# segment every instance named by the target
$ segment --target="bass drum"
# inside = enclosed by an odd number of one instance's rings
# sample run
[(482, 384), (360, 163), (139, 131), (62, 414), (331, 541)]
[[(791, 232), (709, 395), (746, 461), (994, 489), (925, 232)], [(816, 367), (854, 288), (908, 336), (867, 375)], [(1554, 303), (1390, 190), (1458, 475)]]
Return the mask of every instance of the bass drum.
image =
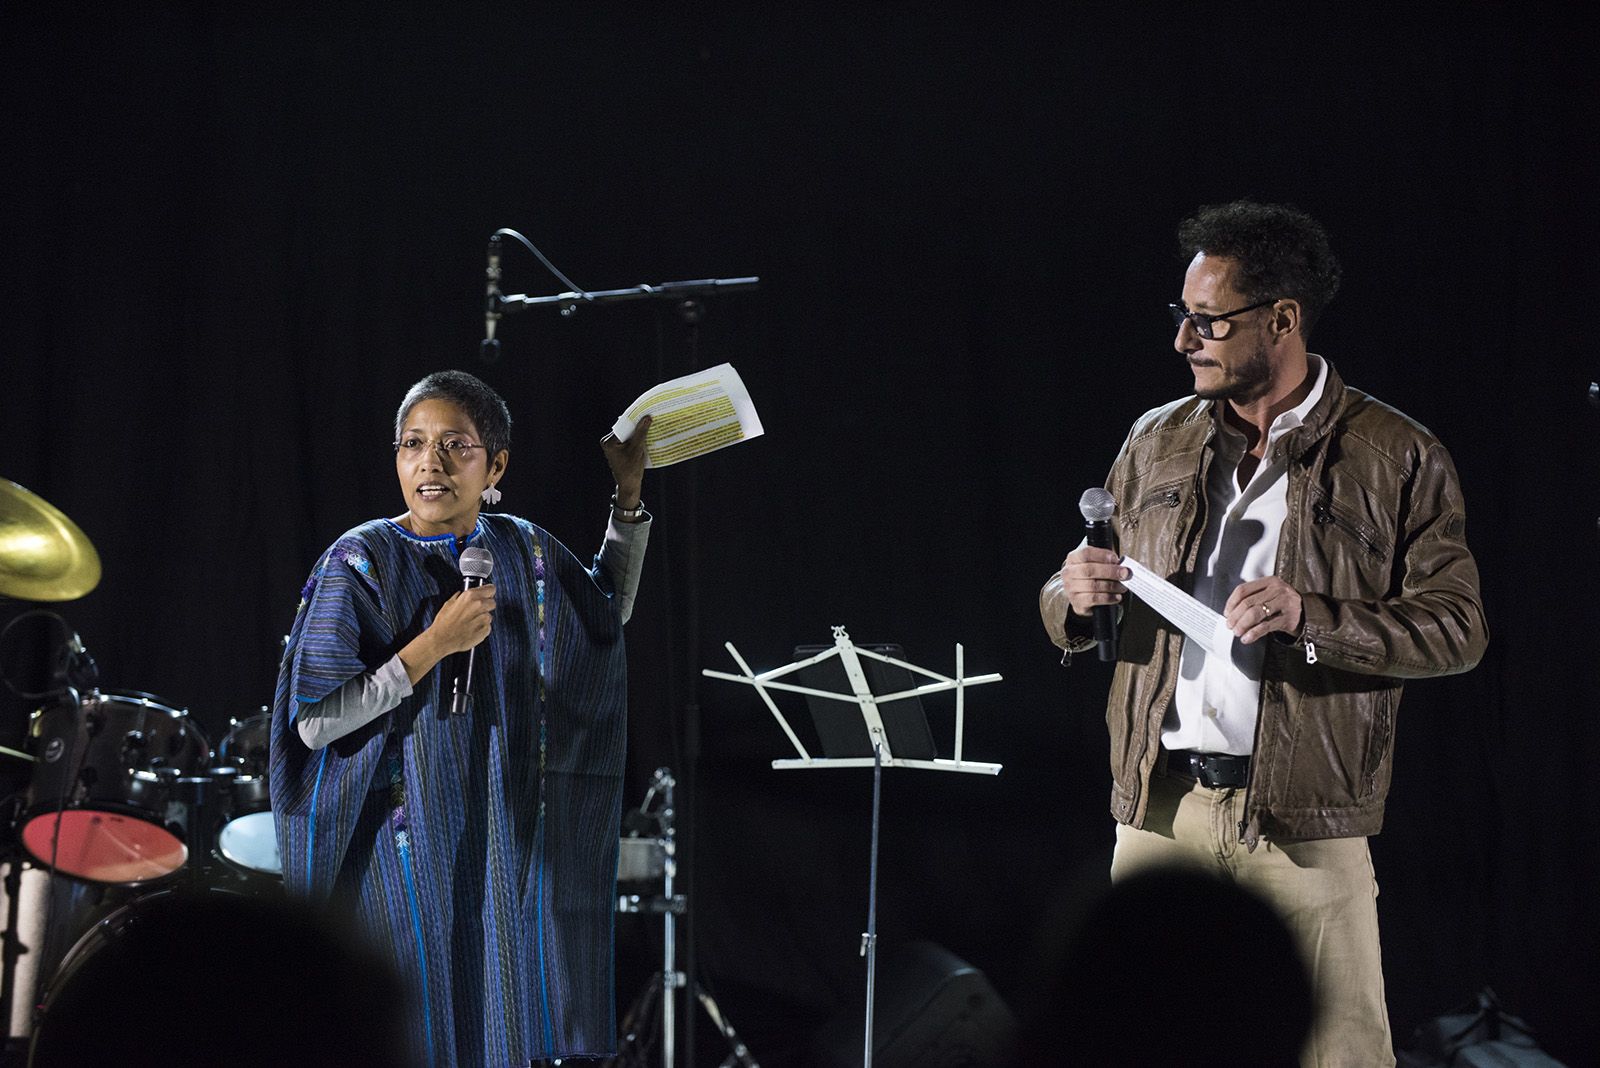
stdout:
[(248, 873), (281, 877), (282, 865), (270, 802), (268, 779), (270, 715), (265, 711), (241, 721), (232, 721), (233, 727), (217, 749), (216, 762), (219, 768), (232, 770), (230, 798), (226, 820), (218, 833), (217, 853), (225, 862)]
[[(214, 930), (186, 939), (182, 919), (199, 908), (211, 913), (251, 900), (227, 889), (168, 886), (136, 894), (98, 920), (77, 938), (34, 1000), (29, 1066), (88, 1063), (76, 1051), (102, 1025), (127, 1028), (129, 1015), (156, 1020), (159, 1000), (175, 998), (178, 985), (207, 984), (208, 991), (216, 988), (221, 971), (208, 974), (205, 968), (238, 968), (241, 962), (227, 958), (229, 947), (214, 945)], [(117, 1039), (128, 1056), (120, 1063), (150, 1065), (178, 1063), (169, 1057), (170, 1040), (155, 1030), (140, 1034), (130, 1030)], [(163, 1026), (203, 1030), (216, 1025), (214, 1021), (176, 1019)], [(229, 1063), (226, 1048), (218, 1048), (216, 1063)]]
[(232, 1068), (391, 1068), (422, 1063), (408, 1049), (407, 989), (388, 958), (390, 950), (369, 942), (356, 926), (303, 903), (207, 888), (165, 886), (133, 896), (81, 933), (39, 993), (28, 1063), (34, 1068), (228, 1066)]
[(183, 712), (147, 694), (129, 691), (93, 691), (76, 704), (59, 704), (33, 712), (29, 740), (35, 759), (22, 826), (22, 841), (36, 863), (71, 876), (103, 884), (134, 886), (169, 876), (185, 865), (189, 851), (179, 826), (167, 818), (175, 781), (207, 767), (211, 750), (202, 732)]

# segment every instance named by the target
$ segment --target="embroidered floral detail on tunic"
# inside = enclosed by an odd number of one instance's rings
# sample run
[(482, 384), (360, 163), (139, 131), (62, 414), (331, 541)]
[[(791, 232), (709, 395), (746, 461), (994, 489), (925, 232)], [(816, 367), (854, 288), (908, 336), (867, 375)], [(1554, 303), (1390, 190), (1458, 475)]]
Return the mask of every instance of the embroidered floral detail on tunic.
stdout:
[(330, 562), (342, 562), (364, 575), (371, 575), (371, 563), (362, 555), (354, 550), (341, 546), (335, 546), (313, 570), (302, 589), (296, 611), (297, 616), (306, 607), (314, 593), (318, 583)]
[(297, 614), (306, 607), (314, 593), (320, 578), (324, 571), (324, 563), (319, 563), (312, 571), (301, 591), (299, 604), (297, 608)]
[(408, 827), (405, 806), (405, 793), (401, 753), (397, 742), (392, 742), (388, 756), (389, 790), (391, 811), (390, 821), (395, 837), (396, 846), (404, 854), (409, 848)]
[(546, 605), (545, 560), (541, 545), (535, 540), (533, 548), (536, 595), (536, 623), (537, 643), (536, 662), (538, 670), (539, 734), (539, 813), (542, 820), (546, 810), (545, 780), (548, 752), (548, 735), (547, 706), (545, 690), (546, 664)]
[(370, 574), (370, 564), (366, 558), (354, 550), (342, 547), (336, 547), (329, 555), (329, 559), (344, 563), (364, 575)]

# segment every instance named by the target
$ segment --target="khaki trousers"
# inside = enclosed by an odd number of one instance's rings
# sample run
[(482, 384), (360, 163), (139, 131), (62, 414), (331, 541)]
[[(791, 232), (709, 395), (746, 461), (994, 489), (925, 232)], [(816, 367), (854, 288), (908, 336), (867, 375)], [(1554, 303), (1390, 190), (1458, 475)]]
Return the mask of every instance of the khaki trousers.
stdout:
[(1366, 837), (1259, 842), (1252, 854), (1238, 842), (1245, 790), (1204, 787), (1192, 779), (1153, 774), (1144, 830), (1117, 824), (1111, 875), (1114, 882), (1150, 865), (1193, 864), (1230, 878), (1272, 903), (1294, 934), (1310, 971), (1316, 1006), (1316, 1023), (1301, 1058), (1302, 1068), (1391, 1068), (1395, 1064), (1385, 1002), (1376, 906), (1377, 888)]

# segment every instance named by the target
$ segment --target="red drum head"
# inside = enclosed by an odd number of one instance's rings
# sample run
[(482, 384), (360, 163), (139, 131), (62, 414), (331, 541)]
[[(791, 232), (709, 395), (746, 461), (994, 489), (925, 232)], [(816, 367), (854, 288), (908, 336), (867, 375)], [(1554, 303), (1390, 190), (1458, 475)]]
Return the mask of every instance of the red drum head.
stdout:
[(129, 885), (155, 880), (171, 874), (186, 864), (188, 849), (182, 840), (162, 827), (145, 820), (105, 811), (70, 809), (62, 812), (37, 815), (26, 823), (21, 834), (27, 850), (42, 864), (48, 866), (54, 857), (55, 868), (63, 874), (98, 882)]

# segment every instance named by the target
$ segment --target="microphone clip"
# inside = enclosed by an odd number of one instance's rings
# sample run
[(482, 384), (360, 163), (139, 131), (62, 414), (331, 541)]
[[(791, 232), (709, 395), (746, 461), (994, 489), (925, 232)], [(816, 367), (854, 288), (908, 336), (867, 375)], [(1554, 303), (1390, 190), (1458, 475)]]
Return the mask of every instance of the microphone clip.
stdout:
[(500, 355), (500, 341), (495, 337), (497, 324), (503, 316), (504, 297), (500, 287), (502, 272), (500, 263), (501, 255), (501, 235), (497, 233), (489, 239), (486, 258), (485, 337), (480, 344), (480, 359), (487, 363), (497, 362)]

